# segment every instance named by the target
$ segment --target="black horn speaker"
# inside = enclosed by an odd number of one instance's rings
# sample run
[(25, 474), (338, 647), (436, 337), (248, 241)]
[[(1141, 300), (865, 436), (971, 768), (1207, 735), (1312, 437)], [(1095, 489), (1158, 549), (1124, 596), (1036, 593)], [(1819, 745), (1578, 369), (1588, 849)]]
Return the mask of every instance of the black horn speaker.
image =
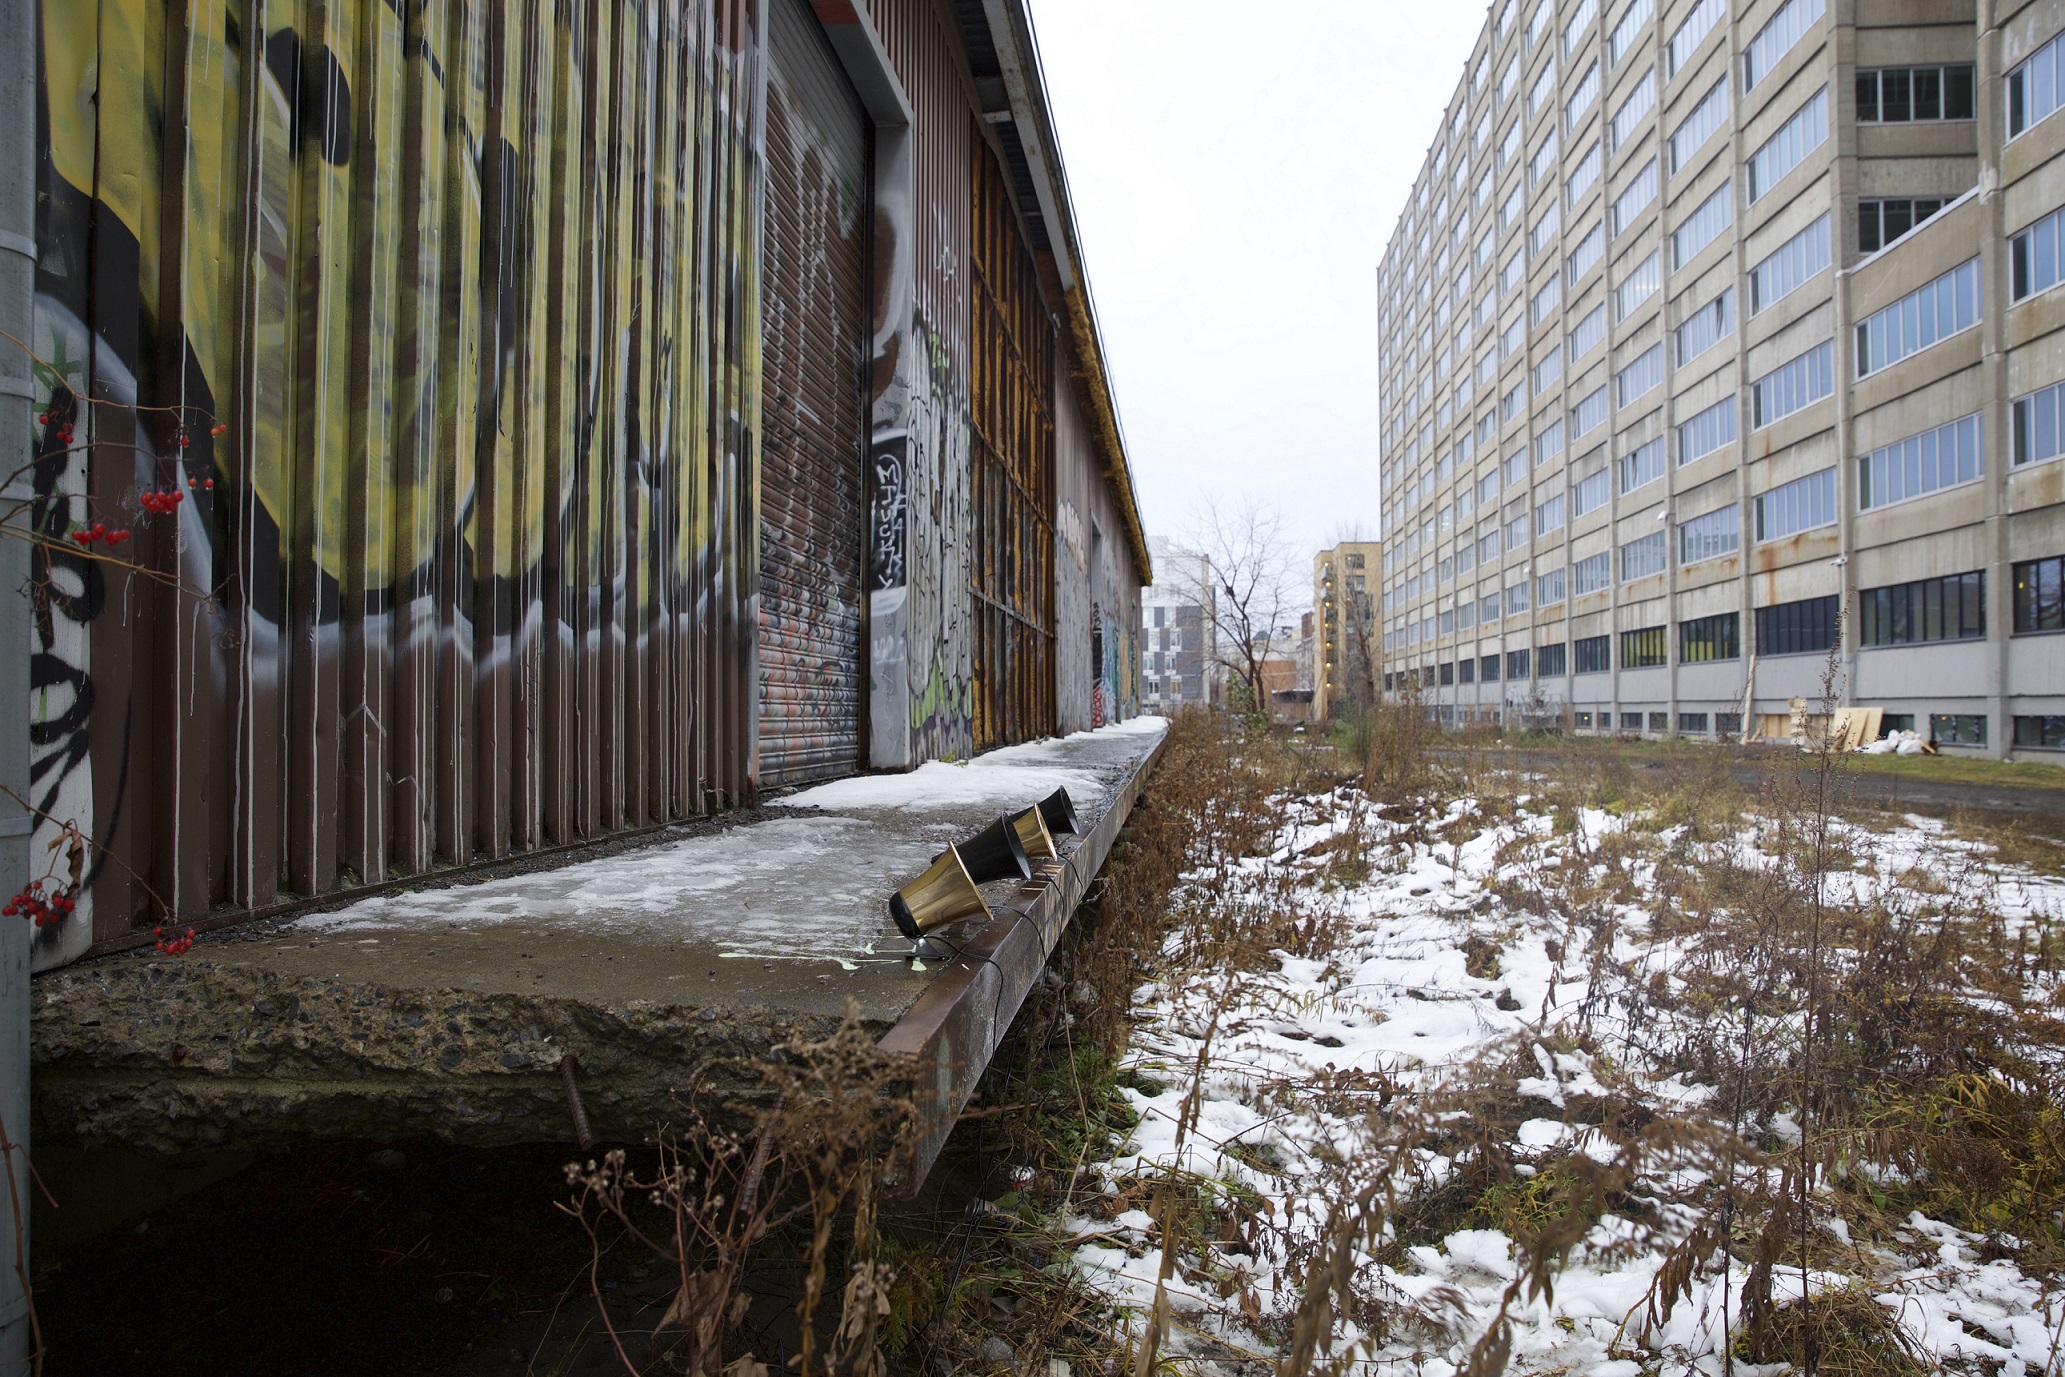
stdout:
[(1077, 834), (1080, 830), (1070, 796), (1065, 787), (1057, 790), (1039, 803), (1037, 807), (1050, 833), (1057, 835)]
[(978, 885), (1008, 878), (1030, 879), (1031, 867), (1026, 849), (1008, 819), (1000, 817), (988, 826), (955, 846), (973, 882)]

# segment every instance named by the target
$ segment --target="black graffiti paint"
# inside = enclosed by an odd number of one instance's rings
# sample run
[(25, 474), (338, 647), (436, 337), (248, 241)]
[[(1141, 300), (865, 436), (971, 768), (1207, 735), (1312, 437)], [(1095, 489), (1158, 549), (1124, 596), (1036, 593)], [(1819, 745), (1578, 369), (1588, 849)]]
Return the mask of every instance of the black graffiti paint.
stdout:
[(290, 139), (297, 143), (306, 136), (315, 142), (324, 161), (338, 167), (347, 164), (352, 144), (352, 99), (345, 73), (325, 44), (305, 49), (297, 32), (285, 27), (269, 37), (265, 45), (266, 66), (287, 102), (290, 113)]
[(905, 484), (905, 455), (908, 444), (907, 436), (898, 434), (874, 445), (869, 526), (869, 586), (872, 591), (884, 591), (905, 586), (908, 577), (905, 558), (907, 499)]

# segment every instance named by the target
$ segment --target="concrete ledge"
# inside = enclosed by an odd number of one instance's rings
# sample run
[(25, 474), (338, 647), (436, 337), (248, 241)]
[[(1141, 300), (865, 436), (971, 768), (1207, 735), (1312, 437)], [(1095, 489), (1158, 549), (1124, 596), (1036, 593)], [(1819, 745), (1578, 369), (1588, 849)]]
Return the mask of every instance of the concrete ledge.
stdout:
[(1059, 846), (1061, 858), (1047, 862), (1003, 905), (992, 905), (996, 915), (970, 939), (880, 1043), (883, 1051), (914, 1058), (922, 1128), (913, 1176), (923, 1180), (1001, 1041), (1092, 882), (1102, 868), (1164, 747), (1158, 739), (1150, 752), (1138, 762), (1089, 832)]
[[(931, 1070), (927, 1096), (929, 1161), (1122, 824), (1162, 737), (1147, 722), (994, 753), (964, 766), (931, 765), (912, 775), (860, 777), (804, 792), (726, 827), (698, 824), (617, 854), (501, 878), (445, 880), (321, 913), (205, 934), (187, 956), (119, 953), (43, 974), (33, 982), (34, 1128), (40, 1142), (162, 1150), (269, 1146), (317, 1138), (427, 1138), (480, 1147), (574, 1139), (557, 1065), (575, 1054), (584, 1104), (600, 1138), (638, 1143), (683, 1114), (691, 1093), (702, 1107), (760, 1091), (754, 1068), (786, 1041), (825, 1038), (849, 1016), (892, 1049), (903, 1039)], [(1087, 834), (1064, 843), (1067, 861), (1034, 884), (991, 887), (992, 914), (945, 932), (965, 958), (918, 961), (887, 919), (886, 897), (950, 840), (1060, 784), (1075, 794)]]

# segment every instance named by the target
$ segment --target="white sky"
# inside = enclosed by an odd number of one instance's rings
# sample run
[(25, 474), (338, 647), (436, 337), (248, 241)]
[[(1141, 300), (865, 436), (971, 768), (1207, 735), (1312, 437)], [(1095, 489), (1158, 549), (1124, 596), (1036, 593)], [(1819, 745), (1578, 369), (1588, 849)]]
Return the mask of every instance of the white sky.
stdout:
[(1250, 493), (1278, 503), (1298, 544), (1301, 565), (1343, 524), (1379, 529), (1376, 267), (1488, 9), (1474, 0), (1030, 0), (1118, 405), (1149, 534), (1183, 535), (1205, 496), (1236, 504)]

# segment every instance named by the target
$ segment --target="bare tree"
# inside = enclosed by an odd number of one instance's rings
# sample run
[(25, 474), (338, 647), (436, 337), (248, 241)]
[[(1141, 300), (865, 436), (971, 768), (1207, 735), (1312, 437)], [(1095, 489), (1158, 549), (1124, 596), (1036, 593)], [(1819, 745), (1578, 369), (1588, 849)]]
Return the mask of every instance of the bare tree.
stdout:
[(1246, 687), (1252, 712), (1267, 714), (1261, 669), (1276, 633), (1296, 604), (1297, 573), (1284, 518), (1277, 506), (1252, 496), (1233, 501), (1207, 500), (1200, 512), (1189, 546), (1202, 560), (1187, 563), (1185, 593), (1195, 596), (1215, 634), (1214, 660)]

